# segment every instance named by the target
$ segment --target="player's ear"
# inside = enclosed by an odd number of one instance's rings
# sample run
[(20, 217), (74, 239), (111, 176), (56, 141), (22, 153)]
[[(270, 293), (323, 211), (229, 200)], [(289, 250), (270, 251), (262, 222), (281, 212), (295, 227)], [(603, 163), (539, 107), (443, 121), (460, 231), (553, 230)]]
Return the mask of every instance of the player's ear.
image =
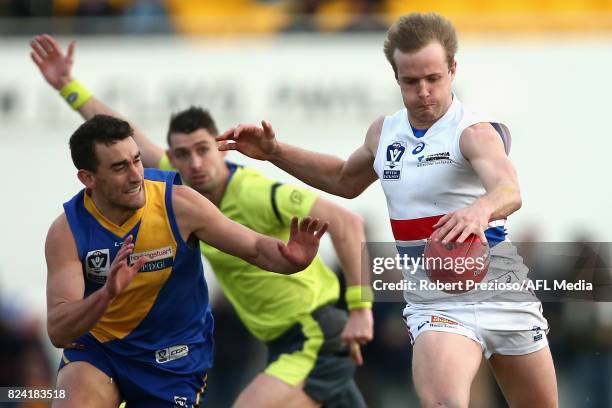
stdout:
[(456, 72), (457, 63), (454, 59), (450, 66), (449, 71), (451, 78), (451, 80), (453, 80), (455, 76)]
[(77, 176), (83, 185), (84, 185), (89, 189), (91, 189), (95, 187), (95, 177), (93, 173), (87, 170), (82, 169), (78, 169)]
[(169, 148), (165, 150), (165, 154), (167, 157), (169, 161), (171, 166), (174, 168), (176, 168), (176, 167), (174, 162), (175, 158), (170, 148)]

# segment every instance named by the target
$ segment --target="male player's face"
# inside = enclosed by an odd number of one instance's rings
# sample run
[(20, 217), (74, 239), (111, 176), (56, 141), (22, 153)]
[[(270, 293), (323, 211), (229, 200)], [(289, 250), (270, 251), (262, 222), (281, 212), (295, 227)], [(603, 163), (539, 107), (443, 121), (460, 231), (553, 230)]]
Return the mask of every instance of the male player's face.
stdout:
[(207, 193), (212, 191), (222, 183), (227, 182), (222, 177), (222, 170), (225, 165), (224, 160), (224, 153), (217, 150), (217, 143), (214, 137), (205, 129), (198, 129), (190, 134), (180, 133), (172, 133), (170, 139), (171, 143), (169, 151), (169, 157), (174, 168), (178, 170), (184, 182), (197, 191), (201, 193)]
[(108, 146), (101, 143), (96, 144), (95, 151), (99, 164), (94, 176), (95, 183), (93, 187), (98, 195), (110, 205), (130, 210), (136, 210), (145, 205), (144, 178), (144, 170), (141, 162), (139, 149), (131, 136)]
[(416, 128), (428, 128), (446, 112), (452, 100), (451, 85), (454, 78), (456, 67), (455, 63), (449, 68), (443, 47), (437, 42), (432, 42), (416, 52), (404, 53), (396, 49), (394, 55), (394, 59), (397, 69), (397, 80), (400, 87), (404, 104), (408, 110), (411, 123)]

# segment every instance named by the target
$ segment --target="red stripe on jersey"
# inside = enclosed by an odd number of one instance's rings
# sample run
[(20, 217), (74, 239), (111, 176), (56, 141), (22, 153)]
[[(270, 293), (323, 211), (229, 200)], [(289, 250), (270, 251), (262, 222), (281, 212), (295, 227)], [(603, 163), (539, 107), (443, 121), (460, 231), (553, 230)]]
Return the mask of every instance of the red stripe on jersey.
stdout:
[(425, 239), (429, 238), (434, 231), (433, 227), (443, 215), (434, 216), (408, 220), (395, 220), (391, 219), (391, 225), (395, 239), (397, 240), (406, 241)]

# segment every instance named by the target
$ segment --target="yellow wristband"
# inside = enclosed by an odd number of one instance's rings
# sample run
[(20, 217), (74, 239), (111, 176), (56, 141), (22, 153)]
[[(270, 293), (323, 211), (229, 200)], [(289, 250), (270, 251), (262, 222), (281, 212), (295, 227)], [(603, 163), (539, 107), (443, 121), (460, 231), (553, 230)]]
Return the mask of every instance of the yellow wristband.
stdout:
[(68, 103), (76, 111), (92, 97), (92, 93), (83, 85), (77, 80), (73, 80), (66, 85), (60, 90), (60, 94)]
[(371, 309), (372, 305), (373, 297), (373, 292), (371, 286), (361, 285), (347, 287), (345, 295), (345, 299), (349, 310), (358, 309), (365, 309), (363, 308)]

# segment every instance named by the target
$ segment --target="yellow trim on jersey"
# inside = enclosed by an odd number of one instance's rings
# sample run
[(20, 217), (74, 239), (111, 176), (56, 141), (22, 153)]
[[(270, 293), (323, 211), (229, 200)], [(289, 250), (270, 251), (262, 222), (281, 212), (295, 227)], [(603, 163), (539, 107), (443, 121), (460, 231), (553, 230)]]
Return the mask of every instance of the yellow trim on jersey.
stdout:
[[(101, 319), (90, 332), (99, 342), (104, 342), (125, 337), (135, 329), (147, 315), (155, 303), (160, 290), (168, 279), (172, 271), (172, 266), (155, 271), (138, 273), (123, 292), (113, 301)], [(134, 226), (139, 220), (141, 223), (136, 238), (135, 245), (132, 256), (143, 254), (152, 257), (155, 251), (161, 251), (176, 259), (177, 244), (167, 214), (165, 202), (166, 183), (161, 181), (145, 180), (146, 205), (138, 212), (142, 215), (140, 219), (130, 219)], [(127, 234), (129, 230), (120, 236)], [(126, 223), (121, 228), (125, 228)]]
[(93, 217), (105, 228), (119, 237), (123, 237), (133, 229), (141, 218), (145, 208), (147, 199), (146, 188), (145, 189), (145, 206), (139, 209), (127, 220), (120, 226), (107, 219), (97, 208), (86, 190), (84, 197), (84, 206)]
[(208, 376), (207, 372), (203, 377), (202, 379), (203, 383), (196, 395), (195, 405), (194, 403), (192, 406), (192, 407), (199, 406), (201, 396), (205, 391), (207, 387), (207, 374)]

